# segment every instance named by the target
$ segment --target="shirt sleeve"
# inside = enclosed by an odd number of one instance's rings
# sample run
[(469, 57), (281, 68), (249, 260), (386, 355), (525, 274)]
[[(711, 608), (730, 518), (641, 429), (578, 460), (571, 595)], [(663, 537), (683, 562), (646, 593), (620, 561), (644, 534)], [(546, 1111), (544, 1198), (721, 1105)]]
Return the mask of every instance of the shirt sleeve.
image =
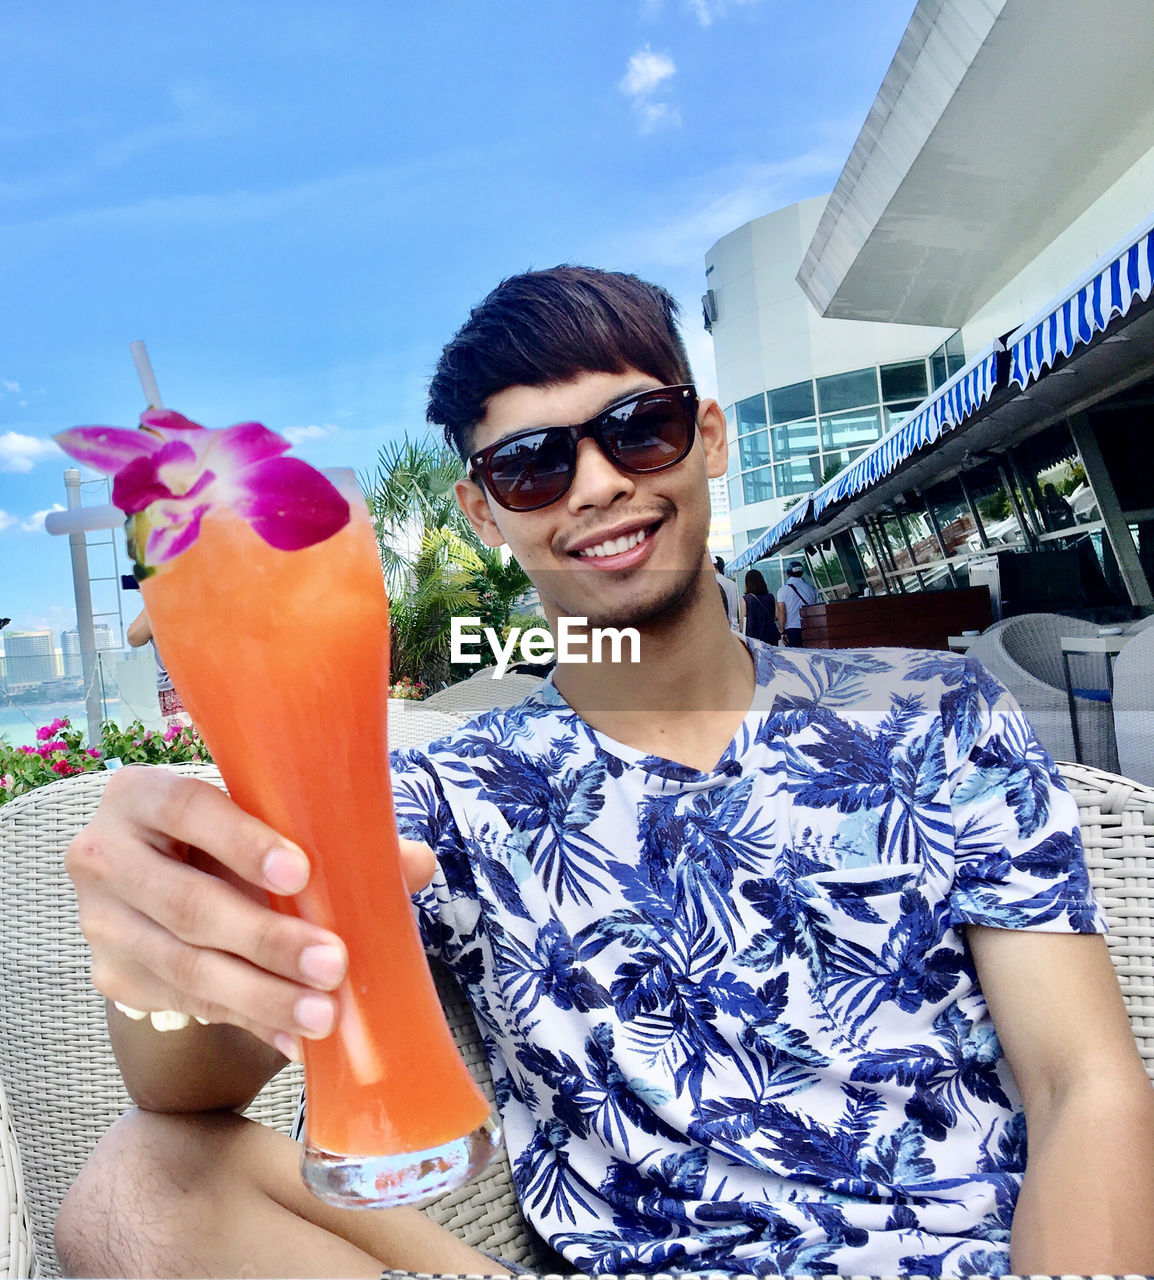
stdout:
[(967, 660), (964, 685), (947, 697), (942, 720), (955, 735), (959, 761), (952, 780), (951, 800), (955, 838), (955, 874), (949, 904), (951, 922), (976, 924), (1008, 929), (1079, 933), (1106, 933), (1105, 919), (1093, 893), (1086, 868), (1077, 807), (1049, 754), (1044, 750), (1012, 695), (974, 660)]
[(411, 896), (426, 951), (452, 965), (475, 935), (478, 911), (476, 891), (463, 839), (444, 791), (443, 784), (431, 759), (419, 749), (407, 749), (391, 754), (391, 769), (394, 805), (399, 833), (404, 838), (422, 841), (432, 848), (438, 865), (431, 884)]

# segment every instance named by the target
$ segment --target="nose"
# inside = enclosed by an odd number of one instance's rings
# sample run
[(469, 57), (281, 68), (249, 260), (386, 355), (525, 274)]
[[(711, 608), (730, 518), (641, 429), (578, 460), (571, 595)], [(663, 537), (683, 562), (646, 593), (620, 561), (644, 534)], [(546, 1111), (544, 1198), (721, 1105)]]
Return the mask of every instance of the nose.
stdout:
[(619, 498), (631, 496), (636, 489), (631, 476), (617, 468), (601, 450), (594, 439), (589, 438), (578, 441), (574, 480), (565, 498), (570, 510), (575, 513), (590, 507), (608, 506)]

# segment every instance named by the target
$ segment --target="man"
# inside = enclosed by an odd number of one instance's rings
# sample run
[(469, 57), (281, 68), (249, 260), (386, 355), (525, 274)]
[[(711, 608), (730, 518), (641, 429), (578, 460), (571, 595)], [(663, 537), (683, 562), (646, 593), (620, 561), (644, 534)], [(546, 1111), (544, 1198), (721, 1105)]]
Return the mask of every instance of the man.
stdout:
[(715, 576), (725, 603), (726, 613), (732, 630), (739, 630), (738, 616), (739, 612), (737, 586), (725, 573), (725, 567), (723, 557), (717, 556), (713, 561)]
[(806, 605), (816, 604), (818, 600), (816, 590), (802, 576), (804, 569), (802, 562), (794, 560), (787, 567), (787, 577), (778, 598), (777, 607), (778, 626), (782, 633), (783, 643), (799, 648), (803, 645), (801, 618), (801, 609)]
[[(539, 694), (394, 761), (398, 813), (425, 941), (458, 972), (486, 1035), (519, 1197), (536, 1229), (579, 1270), (1141, 1273), (1154, 1269), (1154, 1102), (1133, 1043), (1080, 858), (1074, 806), (1004, 690), (961, 656), (909, 652), (785, 653), (743, 641), (726, 627), (704, 547), (709, 515), (707, 479), (726, 469), (725, 416), (693, 390), (669, 295), (632, 277), (568, 267), (509, 279), (481, 303), (444, 353), (431, 387), (430, 412), (469, 463), (457, 497), (485, 545), (507, 543), (536, 585), (547, 616), (639, 629), (639, 664), (561, 664)], [(210, 787), (160, 771), (122, 770), (68, 857), (100, 990), (135, 1009), (177, 1008), (211, 1021), (165, 1036), (110, 1011), (110, 1030), (136, 1110), (109, 1131), (65, 1203), (57, 1229), (60, 1252), (73, 1273), (136, 1275), (375, 1275), (381, 1268), (498, 1274), (502, 1269), (409, 1210), (351, 1213), (321, 1206), (300, 1185), (292, 1142), (232, 1115), (304, 1038), (330, 1034), (345, 960), (341, 940), (263, 908), (260, 890), (297, 893), (308, 879), (307, 857)]]

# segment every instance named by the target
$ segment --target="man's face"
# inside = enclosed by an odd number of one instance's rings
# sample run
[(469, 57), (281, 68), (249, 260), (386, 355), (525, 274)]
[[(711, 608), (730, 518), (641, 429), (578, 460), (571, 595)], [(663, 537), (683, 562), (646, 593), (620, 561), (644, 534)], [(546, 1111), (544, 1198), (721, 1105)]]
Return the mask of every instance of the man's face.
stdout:
[[(569, 491), (553, 505), (529, 513), (504, 510), (470, 479), (457, 482), (458, 499), (482, 541), (491, 547), (506, 543), (537, 588), (548, 616), (586, 616), (590, 626), (638, 626), (676, 613), (680, 604), (691, 596), (707, 564), (704, 554), (710, 516), (707, 478), (724, 474), (726, 459), (724, 416), (714, 400), (699, 404), (695, 442), (687, 458), (665, 471), (633, 476), (614, 465), (591, 438), (579, 441), (575, 475)], [(512, 386), (490, 398), (472, 448), (478, 451), (513, 433), (538, 427), (579, 424), (631, 394), (660, 386), (658, 379), (631, 369), (622, 374), (586, 373), (568, 382), (541, 387)]]

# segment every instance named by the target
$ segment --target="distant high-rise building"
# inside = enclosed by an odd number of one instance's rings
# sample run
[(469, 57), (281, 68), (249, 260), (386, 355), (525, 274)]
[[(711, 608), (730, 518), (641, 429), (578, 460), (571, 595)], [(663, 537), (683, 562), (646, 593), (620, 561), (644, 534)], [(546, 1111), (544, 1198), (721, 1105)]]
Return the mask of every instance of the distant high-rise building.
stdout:
[[(80, 678), (83, 674), (80, 640), (78, 629), (74, 628), (61, 633), (61, 644), (64, 676), (68, 678)], [(95, 651), (108, 650), (114, 647), (111, 628), (105, 624), (94, 624)]]
[(23, 686), (33, 685), (56, 678), (57, 673), (52, 633), (48, 628), (21, 632), (5, 631), (6, 674), (8, 689), (11, 691)]

